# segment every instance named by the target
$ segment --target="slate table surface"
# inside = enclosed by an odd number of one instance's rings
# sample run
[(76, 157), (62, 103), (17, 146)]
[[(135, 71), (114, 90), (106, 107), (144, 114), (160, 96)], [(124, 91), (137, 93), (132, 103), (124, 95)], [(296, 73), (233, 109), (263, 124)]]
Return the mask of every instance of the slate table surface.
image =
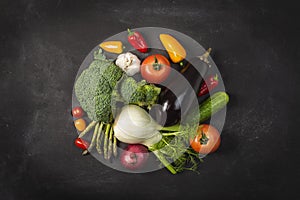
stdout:
[[(234, 0), (218, 1), (185, 1), (181, 0), (157, 1), (66, 1), (62, 0), (44, 1), (33, 0), (23, 1), (0, 0), (0, 70), (0, 125), (1, 129), (0, 149), (0, 199), (134, 199), (275, 199), (299, 198), (299, 149), (298, 144), (299, 134), (298, 127), (300, 120), (298, 113), (299, 109), (299, 58), (300, 54), (299, 43), (299, 10), (296, 5), (285, 1), (238, 1)], [(173, 176), (165, 169), (145, 174), (129, 174), (113, 170), (105, 166), (90, 156), (82, 157), (79, 150), (72, 144), (76, 134), (70, 114), (73, 83), (78, 69), (85, 56), (102, 40), (127, 28), (144, 27), (150, 26), (170, 28), (181, 32), (193, 38), (206, 48), (213, 47), (212, 57), (220, 70), (231, 99), (227, 109), (227, 118), (222, 134), (222, 144), (218, 152), (205, 158), (204, 162), (200, 167), (200, 174), (186, 172)]]

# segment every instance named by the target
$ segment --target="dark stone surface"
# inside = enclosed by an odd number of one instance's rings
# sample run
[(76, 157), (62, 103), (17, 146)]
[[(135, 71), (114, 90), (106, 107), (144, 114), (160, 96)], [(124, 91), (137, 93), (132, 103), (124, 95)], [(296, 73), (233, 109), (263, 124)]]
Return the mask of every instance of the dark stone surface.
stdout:
[[(0, 152), (0, 191), (1, 199), (82, 199), (87, 198), (162, 199), (178, 199), (195, 197), (201, 199), (258, 199), (271, 198), (276, 199), (299, 198), (299, 149), (298, 145), (299, 133), (297, 126), (300, 121), (298, 114), (299, 90), (299, 55), (299, 10), (297, 6), (286, 2), (262, 1), (237, 1), (233, 0), (221, 1), (118, 1), (40, 1), (36, 0), (20, 1), (2, 1), (0, 3), (0, 25), (1, 29), (0, 42), (0, 95), (0, 125), (1, 129)], [(212, 56), (222, 74), (226, 88), (232, 97), (228, 107), (226, 124), (222, 133), (222, 144), (218, 152), (206, 158), (200, 168), (201, 174), (186, 172), (173, 176), (166, 169), (146, 174), (128, 174), (116, 171), (105, 166), (92, 157), (82, 157), (79, 150), (72, 145), (76, 135), (70, 115), (72, 89), (77, 70), (85, 57), (94, 46), (104, 39), (129, 27), (146, 27), (148, 26), (165, 27), (185, 33), (196, 40), (206, 48), (211, 46), (214, 50)]]

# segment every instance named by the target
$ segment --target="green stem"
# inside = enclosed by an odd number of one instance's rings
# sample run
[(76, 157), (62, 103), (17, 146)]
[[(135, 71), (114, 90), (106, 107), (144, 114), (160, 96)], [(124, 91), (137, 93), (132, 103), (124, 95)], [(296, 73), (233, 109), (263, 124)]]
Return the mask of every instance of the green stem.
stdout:
[(164, 138), (160, 139), (166, 144), (164, 145), (169, 145), (169, 142), (168, 144)]
[(128, 36), (130, 36), (134, 34), (134, 32), (132, 32), (128, 27), (127, 32), (128, 30)]
[(167, 127), (162, 127), (161, 131), (172, 131), (177, 132), (179, 130), (180, 124), (175, 124), (175, 125)]
[(179, 134), (181, 132), (173, 132), (169, 133), (162, 133), (163, 136), (175, 136)]
[(172, 174), (176, 174), (177, 172), (174, 168), (165, 158), (158, 150), (154, 151), (153, 152), (160, 161)]

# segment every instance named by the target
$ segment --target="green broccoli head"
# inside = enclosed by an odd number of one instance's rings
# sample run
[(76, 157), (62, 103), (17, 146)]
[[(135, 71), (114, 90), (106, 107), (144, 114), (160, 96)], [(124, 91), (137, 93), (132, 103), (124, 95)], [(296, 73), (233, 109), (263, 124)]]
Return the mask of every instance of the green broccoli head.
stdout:
[(91, 120), (95, 121), (110, 122), (111, 118), (111, 94), (117, 82), (121, 77), (123, 73), (121, 69), (112, 62), (105, 60), (94, 60), (87, 69), (83, 71), (76, 81), (74, 88), (75, 94), (81, 106)]

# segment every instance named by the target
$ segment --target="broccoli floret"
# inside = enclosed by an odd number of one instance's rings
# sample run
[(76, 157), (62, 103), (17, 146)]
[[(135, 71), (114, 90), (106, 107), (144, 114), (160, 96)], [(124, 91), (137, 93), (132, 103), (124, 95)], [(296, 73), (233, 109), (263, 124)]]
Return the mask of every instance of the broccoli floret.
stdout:
[(139, 82), (135, 81), (132, 77), (129, 77), (125, 75), (123, 75), (122, 79), (118, 82), (119, 92), (120, 92), (120, 96), (124, 99), (125, 103), (131, 104), (135, 104), (141, 106), (148, 106), (148, 107), (156, 103), (159, 94), (161, 89), (152, 84), (147, 84), (145, 80), (143, 80)]
[(129, 102), (132, 97), (137, 89), (138, 87), (138, 86), (135, 80), (132, 78), (125, 75), (124, 75), (120, 81), (118, 85), (119, 85), (120, 94), (124, 99), (125, 101)]
[(107, 79), (102, 76), (99, 80), (97, 84), (98, 84), (98, 87), (96, 89), (96, 95), (107, 94), (111, 93), (112, 89)]
[(151, 105), (155, 104), (158, 98), (159, 93), (160, 95), (161, 88), (156, 87), (152, 84), (148, 85), (146, 85), (143, 87), (145, 95), (146, 95), (146, 100), (144, 101), (148, 102), (149, 105)]
[(107, 68), (111, 65), (111, 62), (106, 60), (93, 60), (88, 69), (93, 70), (97, 69), (96, 70), (95, 72), (99, 75), (104, 73)]
[(95, 96), (95, 107), (96, 117), (97, 119), (101, 119), (102, 122), (109, 122), (111, 119), (111, 94), (103, 94)]
[(133, 104), (139, 105), (140, 106), (144, 106), (146, 103), (146, 96), (144, 92), (142, 85), (141, 87), (137, 87), (137, 88), (132, 94), (130, 97), (130, 100), (129, 98), (128, 103)]
[(74, 88), (75, 93), (78, 100), (81, 106), (85, 111), (90, 119), (94, 121), (109, 122), (111, 121), (111, 94), (117, 82), (121, 77), (123, 73), (121, 69), (112, 62), (107, 60), (97, 60), (97, 57), (90, 65), (88, 68), (83, 71), (76, 81)]
[(110, 63), (112, 64), (108, 66), (105, 71), (103, 75), (106, 79), (110, 85), (111, 88), (113, 89), (116, 85), (117, 81), (122, 77), (123, 73), (124, 72), (120, 69), (122, 68), (116, 67), (117, 66), (113, 63)]

